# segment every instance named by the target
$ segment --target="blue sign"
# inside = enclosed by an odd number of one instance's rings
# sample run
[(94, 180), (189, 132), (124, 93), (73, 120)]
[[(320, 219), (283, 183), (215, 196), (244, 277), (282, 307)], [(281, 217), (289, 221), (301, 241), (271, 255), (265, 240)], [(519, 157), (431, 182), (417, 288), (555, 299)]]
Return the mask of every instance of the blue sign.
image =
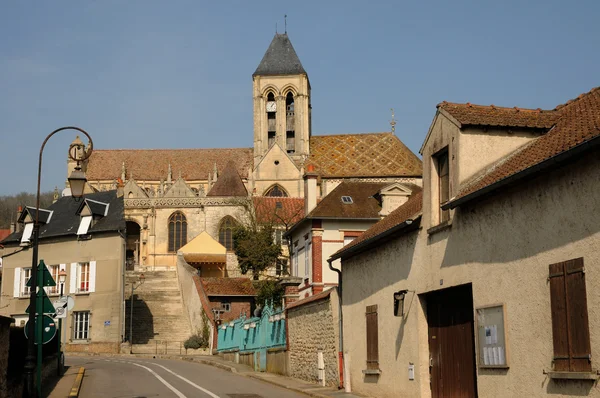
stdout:
[(105, 322), (104, 320), (104, 324), (105, 328), (106, 326), (110, 326), (111, 325), (111, 321), (110, 320), (106, 320)]

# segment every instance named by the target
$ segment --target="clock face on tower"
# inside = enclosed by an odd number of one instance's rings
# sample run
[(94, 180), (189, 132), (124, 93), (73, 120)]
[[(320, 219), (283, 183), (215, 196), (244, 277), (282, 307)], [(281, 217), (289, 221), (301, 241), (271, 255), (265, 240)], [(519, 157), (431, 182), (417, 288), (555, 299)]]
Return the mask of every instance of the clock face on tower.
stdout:
[(266, 104), (266, 108), (267, 112), (276, 112), (276, 102), (274, 101), (268, 101)]

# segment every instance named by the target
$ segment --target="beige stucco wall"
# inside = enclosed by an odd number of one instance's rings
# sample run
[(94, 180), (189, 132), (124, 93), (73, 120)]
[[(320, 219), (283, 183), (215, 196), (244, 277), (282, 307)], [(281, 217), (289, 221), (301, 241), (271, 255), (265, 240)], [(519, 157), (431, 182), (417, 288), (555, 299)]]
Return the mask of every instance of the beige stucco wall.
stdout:
[(330, 297), (292, 308), (287, 311), (289, 355), (289, 368), (290, 376), (318, 383), (318, 352), (322, 350), (325, 367), (325, 380), (327, 385), (334, 386), (339, 385), (338, 347), (339, 331), (338, 300), (337, 289), (332, 289)]
[[(343, 262), (344, 292), (344, 325), (345, 347), (350, 350), (352, 384), (354, 391), (373, 397), (397, 397), (400, 390), (407, 396), (430, 397), (429, 383), (427, 325), (424, 309), (426, 300), (418, 295), (434, 290), (468, 283), (472, 283), (474, 308), (503, 302), (505, 306), (510, 369), (506, 370), (477, 370), (477, 389), (481, 397), (521, 397), (562, 396), (600, 396), (598, 389), (592, 383), (573, 380), (557, 382), (549, 379), (543, 372), (551, 369), (553, 350), (549, 287), (547, 281), (549, 264), (579, 257), (584, 258), (593, 368), (597, 368), (600, 354), (600, 296), (595, 292), (600, 283), (600, 253), (597, 249), (600, 242), (600, 181), (598, 177), (600, 158), (596, 153), (585, 157), (576, 163), (516, 187), (505, 190), (486, 200), (458, 210), (455, 214), (450, 228), (428, 236), (426, 227), (398, 238), (383, 246)], [(379, 348), (381, 375), (364, 377), (361, 372), (365, 367), (365, 306), (373, 304), (379, 305)], [(406, 298), (407, 315), (404, 320), (392, 316), (393, 292), (400, 289), (416, 290)], [(412, 362), (416, 365), (415, 381), (408, 381), (407, 366)]]
[[(118, 235), (105, 235), (93, 235), (91, 240), (81, 241), (58, 239), (50, 241), (42, 241), (39, 246), (39, 259), (44, 261), (46, 265), (66, 264), (67, 277), (64, 289), (65, 295), (70, 291), (70, 263), (96, 261), (96, 280), (95, 291), (90, 293), (74, 294), (75, 304), (73, 311), (91, 311), (90, 342), (72, 342), (72, 315), (66, 317), (67, 344), (67, 350), (116, 351), (121, 341), (123, 310), (122, 288), (123, 280), (123, 269), (125, 260), (124, 239)], [(14, 317), (18, 324), (27, 317), (25, 311), (29, 304), (28, 298), (13, 298), (15, 267), (31, 268), (31, 248), (5, 259), (0, 302), (0, 314)], [(51, 302), (59, 295), (50, 295)], [(104, 326), (105, 321), (110, 321), (110, 325)]]

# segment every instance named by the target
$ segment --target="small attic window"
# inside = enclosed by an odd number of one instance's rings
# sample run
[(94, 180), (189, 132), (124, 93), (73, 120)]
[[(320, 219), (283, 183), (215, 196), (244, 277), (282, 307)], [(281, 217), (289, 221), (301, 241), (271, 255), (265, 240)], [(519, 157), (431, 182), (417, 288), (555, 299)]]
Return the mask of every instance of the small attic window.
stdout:
[(29, 244), (30, 242), (31, 237), (34, 223), (30, 222), (32, 223), (26, 223), (24, 227), (24, 229), (21, 240), (21, 244)]
[(343, 203), (346, 204), (352, 204), (353, 202), (353, 200), (351, 196), (342, 196), (341, 198)]
[(77, 235), (86, 235), (91, 224), (92, 220), (92, 216), (91, 215), (89, 216), (85, 216), (81, 217), (81, 221), (77, 232)]

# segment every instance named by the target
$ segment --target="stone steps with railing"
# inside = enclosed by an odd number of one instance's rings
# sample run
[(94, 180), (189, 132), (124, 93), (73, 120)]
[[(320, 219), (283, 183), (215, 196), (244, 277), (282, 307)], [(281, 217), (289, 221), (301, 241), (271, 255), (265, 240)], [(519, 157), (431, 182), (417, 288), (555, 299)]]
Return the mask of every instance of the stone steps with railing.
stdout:
[[(192, 333), (188, 317), (185, 311), (175, 271), (151, 271), (141, 272), (127, 271), (125, 292), (126, 296), (126, 335), (130, 335), (131, 307), (131, 283), (135, 282), (135, 289), (133, 293), (133, 318), (132, 333), (133, 339), (132, 353), (153, 353), (162, 347), (163, 355), (165, 350), (164, 345), (167, 344), (169, 354), (175, 354), (183, 343)], [(143, 284), (140, 281), (140, 274), (144, 274)]]

